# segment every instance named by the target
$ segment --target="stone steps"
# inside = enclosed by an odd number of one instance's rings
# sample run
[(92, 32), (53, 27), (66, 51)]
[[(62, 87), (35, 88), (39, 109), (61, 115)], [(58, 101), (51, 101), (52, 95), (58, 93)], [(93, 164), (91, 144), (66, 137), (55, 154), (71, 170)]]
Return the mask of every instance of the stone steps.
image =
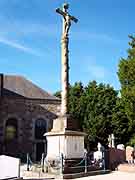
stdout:
[[(67, 159), (63, 160), (65, 161), (65, 164), (63, 172), (65, 174), (69, 174), (80, 173), (84, 173), (85, 171), (85, 160), (83, 158), (79, 158), (77, 159)], [(92, 165), (87, 167), (87, 171), (95, 171), (100, 170), (102, 169), (93, 165)]]

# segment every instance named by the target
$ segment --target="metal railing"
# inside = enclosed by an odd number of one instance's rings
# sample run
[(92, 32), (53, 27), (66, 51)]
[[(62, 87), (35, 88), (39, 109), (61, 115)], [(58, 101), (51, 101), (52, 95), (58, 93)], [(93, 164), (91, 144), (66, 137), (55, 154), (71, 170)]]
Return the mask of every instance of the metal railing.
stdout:
[[(84, 155), (83, 159), (79, 160), (81, 161), (77, 163), (67, 167), (70, 169), (75, 169), (80, 168), (84, 169), (84, 173), (87, 173), (88, 171), (88, 169), (92, 168), (96, 167), (94, 168), (98, 168), (104, 170), (105, 170), (105, 155), (103, 151), (103, 157), (102, 159), (98, 161), (94, 161), (90, 160), (88, 154), (86, 153), (84, 153)], [(42, 157), (38, 166), (41, 170), (41, 172), (46, 173), (47, 173), (49, 168), (51, 168), (55, 170), (59, 170), (60, 174), (63, 174), (64, 170), (65, 159), (63, 154), (62, 153), (60, 157), (57, 157), (57, 160), (58, 158), (56, 165), (55, 163), (51, 163), (45, 158), (45, 154), (43, 152)], [(27, 171), (30, 171), (31, 167), (36, 165), (32, 162), (32, 161), (29, 154), (27, 152)]]

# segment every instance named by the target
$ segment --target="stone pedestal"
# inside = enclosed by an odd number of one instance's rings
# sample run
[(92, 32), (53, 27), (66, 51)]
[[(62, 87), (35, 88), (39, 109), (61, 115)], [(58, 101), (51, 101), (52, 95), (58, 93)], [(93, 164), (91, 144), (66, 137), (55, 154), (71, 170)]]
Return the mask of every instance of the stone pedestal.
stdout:
[(56, 132), (51, 131), (53, 132), (46, 133), (47, 141), (48, 142), (47, 147), (47, 159), (50, 160), (55, 160), (62, 156), (61, 155), (62, 153), (65, 159), (72, 159), (83, 158), (84, 154), (84, 136), (85, 134), (81, 132), (68, 130), (64, 130), (66, 131)]
[(61, 156), (62, 153), (65, 159), (70, 159), (83, 158), (84, 154), (84, 139), (85, 133), (76, 130), (78, 129), (77, 125), (77, 121), (73, 119), (73, 117), (69, 115), (64, 115), (66, 116), (60, 116), (56, 119), (54, 120), (53, 125), (53, 129), (51, 130), (52, 131), (45, 134), (45, 135), (47, 139), (47, 159), (49, 160), (54, 159), (54, 160)]
[[(48, 133), (45, 134), (47, 139), (47, 155), (46, 160), (53, 166), (55, 163), (55, 167), (62, 167), (62, 162), (61, 160), (62, 154), (64, 159), (63, 164), (63, 174), (69, 174), (73, 173), (71, 167), (76, 165), (77, 164), (81, 162), (84, 157), (84, 139), (85, 133), (77, 131), (68, 130), (64, 130), (62, 131), (52, 131)], [(61, 171), (60, 169), (54, 173), (56, 173), (56, 174)], [(77, 173), (78, 172), (78, 168), (74, 171)], [(53, 172), (51, 168), (49, 171), (52, 172)]]

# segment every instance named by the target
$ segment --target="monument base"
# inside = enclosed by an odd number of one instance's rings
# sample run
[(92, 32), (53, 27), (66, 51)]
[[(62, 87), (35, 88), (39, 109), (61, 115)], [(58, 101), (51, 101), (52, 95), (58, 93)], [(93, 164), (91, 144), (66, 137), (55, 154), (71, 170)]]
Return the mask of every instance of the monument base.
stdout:
[(79, 127), (78, 122), (77, 120), (73, 118), (74, 117), (69, 114), (65, 114), (67, 115), (61, 115), (56, 119), (53, 121), (53, 130), (52, 128), (51, 132), (59, 132), (67, 130), (76, 131), (78, 132), (79, 131)]
[[(45, 134), (45, 135), (47, 139), (47, 155), (46, 159), (50, 164), (53, 167), (61, 167), (63, 163), (63, 173), (64, 172), (69, 172), (68, 169), (68, 167), (72, 167), (71, 166), (79, 163), (84, 157), (84, 137), (86, 134), (82, 132), (78, 131), (75, 131), (78, 129), (77, 125), (77, 121), (73, 119), (73, 117), (68, 114), (67, 114), (63, 116), (62, 115), (55, 119), (53, 125), (53, 129), (51, 130), (52, 131)], [(62, 161), (63, 158), (63, 162)]]
[[(55, 167), (57, 170), (56, 169), (56, 174), (61, 171), (60, 169), (58, 170), (57, 167), (62, 167), (62, 155), (63, 157), (63, 173), (72, 173), (72, 171), (67, 167), (71, 167), (80, 162), (84, 157), (84, 139), (85, 133), (80, 132), (76, 131), (67, 130), (59, 132), (54, 132), (52, 131), (48, 133), (45, 134), (47, 139), (47, 155), (46, 159), (52, 167)], [(54, 168), (49, 168), (51, 169), (49, 171), (54, 173)]]
[(83, 158), (84, 154), (84, 139), (85, 133), (80, 132), (76, 131), (66, 130), (65, 131), (57, 132), (52, 132), (54, 131), (45, 134), (47, 139), (47, 158), (48, 160), (52, 160), (59, 159), (57, 158), (61, 157), (61, 153), (65, 159), (68, 159)]

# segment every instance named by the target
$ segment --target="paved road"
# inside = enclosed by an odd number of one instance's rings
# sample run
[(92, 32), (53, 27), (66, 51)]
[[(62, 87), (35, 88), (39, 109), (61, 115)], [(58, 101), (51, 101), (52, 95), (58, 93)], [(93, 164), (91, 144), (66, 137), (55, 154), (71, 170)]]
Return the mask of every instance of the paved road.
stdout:
[(119, 171), (111, 173), (110, 174), (100, 175), (88, 177), (74, 179), (77, 180), (135, 180), (135, 173), (132, 173), (118, 172)]
[[(116, 171), (115, 172), (108, 174), (100, 175), (92, 176), (81, 178), (77, 178), (74, 180), (135, 180), (135, 172), (133, 173), (128, 173)], [(39, 176), (31, 177), (24, 177), (24, 180), (28, 179), (33, 180), (42, 180), (40, 179), (45, 180), (50, 180), (52, 179), (59, 180), (61, 179), (57, 179), (56, 176), (48, 175), (45, 177), (39, 178)]]

